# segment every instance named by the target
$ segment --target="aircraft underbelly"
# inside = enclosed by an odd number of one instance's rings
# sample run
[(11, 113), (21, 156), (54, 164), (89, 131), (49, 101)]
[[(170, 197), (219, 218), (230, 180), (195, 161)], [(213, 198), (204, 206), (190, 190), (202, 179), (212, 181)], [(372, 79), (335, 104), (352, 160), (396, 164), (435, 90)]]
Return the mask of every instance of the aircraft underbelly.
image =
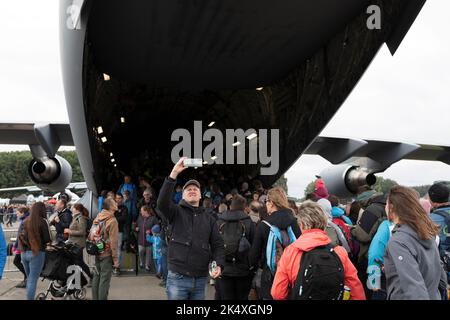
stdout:
[(96, 64), (101, 71), (124, 80), (148, 84), (158, 87), (171, 87), (191, 89), (211, 89), (252, 88), (268, 84), (285, 76), (294, 68), (300, 66), (304, 60), (312, 55), (331, 38), (344, 28), (346, 24), (362, 12), (368, 1), (364, 0), (320, 0), (310, 1), (288, 0), (279, 2), (266, 0), (191, 1), (159, 0), (148, 1), (96, 0), (93, 4), (89, 22), (89, 34), (95, 54)]

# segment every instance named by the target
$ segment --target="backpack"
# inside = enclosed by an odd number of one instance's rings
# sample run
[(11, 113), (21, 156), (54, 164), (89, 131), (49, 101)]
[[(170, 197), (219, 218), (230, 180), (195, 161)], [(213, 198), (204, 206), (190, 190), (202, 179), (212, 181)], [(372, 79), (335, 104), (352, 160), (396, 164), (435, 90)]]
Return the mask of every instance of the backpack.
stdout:
[(93, 219), (91, 218), (86, 218), (86, 235), (89, 235), (91, 229), (93, 224)]
[(86, 250), (88, 254), (96, 256), (101, 254), (105, 251), (106, 243), (103, 238), (104, 236), (105, 227), (106, 223), (109, 218), (101, 221), (94, 222), (90, 229), (86, 243)]
[(281, 230), (277, 227), (271, 224), (264, 220), (261, 221), (270, 227), (269, 235), (267, 243), (266, 252), (266, 261), (267, 265), (270, 270), (272, 275), (275, 275), (277, 265), (283, 253), (285, 248), (296, 240), (296, 237), (290, 225), (286, 230)]
[(337, 232), (331, 225), (327, 224), (326, 228), (324, 230), (330, 239), (331, 240), (331, 244), (335, 246), (342, 245)]
[(330, 244), (326, 246), (320, 246), (302, 254), (299, 270), (293, 289), (291, 291), (291, 300), (342, 300), (344, 291), (344, 267), (339, 257), (334, 250), (334, 246)]
[(235, 263), (239, 261), (245, 260), (246, 254), (249, 250), (251, 246), (249, 242), (246, 237), (246, 228), (244, 223), (240, 220), (230, 220), (222, 223), (219, 227), (219, 232), (222, 236), (224, 241), (225, 257), (225, 261)]
[(354, 252), (353, 244), (353, 240), (351, 234), (350, 229), (347, 224), (346, 224), (344, 219), (340, 218), (333, 218), (332, 221), (335, 224), (340, 228), (342, 232), (346, 239), (352, 253)]
[(445, 239), (439, 243), (439, 249), (442, 261), (444, 262), (444, 267), (447, 272), (450, 272), (450, 234), (449, 230), (450, 222), (450, 210), (448, 210), (444, 212), (444, 210), (438, 210), (431, 212), (444, 218), (445, 220), (440, 236), (443, 235)]

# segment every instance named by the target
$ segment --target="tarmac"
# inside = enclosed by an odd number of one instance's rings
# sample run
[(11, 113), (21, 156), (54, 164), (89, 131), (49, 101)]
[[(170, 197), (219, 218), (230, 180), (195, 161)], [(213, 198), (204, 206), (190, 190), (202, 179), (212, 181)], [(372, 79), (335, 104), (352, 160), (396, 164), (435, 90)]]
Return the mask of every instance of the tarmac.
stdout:
[[(128, 275), (112, 276), (108, 300), (167, 300), (165, 288), (158, 286), (161, 280), (152, 275), (147, 274), (135, 276), (134, 274), (126, 274)], [(22, 275), (20, 272), (13, 272), (6, 274), (0, 282), (0, 300), (26, 300), (26, 289), (14, 287), (22, 281)], [(48, 280), (41, 281), (40, 278), (37, 288), (36, 295), (42, 292), (45, 292), (49, 284)], [(206, 300), (213, 300), (215, 291), (214, 287), (208, 284), (206, 290)], [(86, 299), (91, 301), (92, 297), (91, 288), (86, 287)], [(52, 297), (50, 293), (46, 300), (52, 300)], [(56, 297), (54, 300), (61, 300)]]
[[(124, 268), (130, 271), (125, 271), (119, 276), (112, 276), (108, 300), (167, 300), (165, 288), (159, 286), (160, 280), (155, 275), (140, 269), (136, 277), (135, 266), (135, 255), (124, 252)], [(12, 263), (14, 256), (8, 256), (3, 275), (3, 277), (0, 281), (0, 300), (26, 300), (26, 289), (14, 287), (23, 280), (23, 276)], [(15, 223), (12, 228), (8, 228), (4, 225), (2, 226), (7, 242), (14, 242), (17, 233), (18, 223)], [(36, 295), (47, 290), (50, 281), (40, 278), (37, 285)], [(207, 300), (214, 300), (215, 288), (208, 283), (205, 296)], [(92, 289), (86, 286), (86, 300), (92, 300)], [(85, 252), (85, 260), (89, 266), (93, 266), (93, 256), (88, 256)], [(52, 297), (50, 293), (46, 299), (51, 300)]]
[[(160, 280), (154, 275), (142, 269), (137, 276), (134, 271), (125, 272), (118, 276), (112, 276), (108, 300), (167, 300), (166, 292), (164, 287), (159, 286)], [(0, 300), (26, 300), (26, 289), (14, 287), (23, 280), (22, 274), (18, 271), (5, 271), (0, 282)], [(47, 290), (50, 281), (40, 278), (37, 286), (36, 295)], [(206, 290), (206, 300), (214, 300), (215, 288), (208, 283)], [(92, 300), (92, 291), (90, 287), (86, 287), (86, 300)], [(50, 293), (46, 300), (61, 300), (61, 298), (53, 298)], [(70, 301), (74, 297), (68, 297)], [(7, 257), (11, 260), (14, 257)]]

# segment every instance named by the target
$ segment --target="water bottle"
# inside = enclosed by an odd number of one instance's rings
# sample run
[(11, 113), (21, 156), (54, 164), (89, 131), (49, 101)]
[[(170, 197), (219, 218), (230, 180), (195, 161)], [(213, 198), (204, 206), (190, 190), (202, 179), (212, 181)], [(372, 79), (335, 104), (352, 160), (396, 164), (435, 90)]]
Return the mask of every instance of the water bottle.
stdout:
[(104, 245), (103, 242), (98, 242), (96, 245), (100, 253), (102, 253), (104, 249)]
[(344, 286), (343, 300), (350, 300), (351, 290), (348, 286)]
[(209, 274), (212, 278), (214, 275), (217, 271), (217, 265), (216, 261), (212, 261), (210, 264), (209, 269)]

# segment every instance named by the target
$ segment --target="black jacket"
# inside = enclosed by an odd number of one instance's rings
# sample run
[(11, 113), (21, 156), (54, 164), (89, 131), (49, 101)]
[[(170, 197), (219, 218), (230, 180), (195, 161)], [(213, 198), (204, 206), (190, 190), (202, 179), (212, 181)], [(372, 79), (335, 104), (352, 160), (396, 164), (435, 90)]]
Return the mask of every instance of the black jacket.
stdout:
[(168, 221), (172, 227), (170, 241), (168, 245), (168, 268), (170, 271), (180, 273), (190, 277), (203, 277), (208, 275), (208, 265), (211, 260), (215, 260), (219, 266), (224, 267), (224, 245), (222, 237), (219, 233), (216, 221), (211, 215), (206, 213), (204, 208), (200, 207), (193, 207), (183, 200), (177, 205), (173, 203), (172, 196), (176, 181), (168, 177), (165, 181), (161, 189), (157, 202), (157, 209)]
[(358, 257), (358, 264), (361, 264), (365, 269), (367, 266), (368, 251), (372, 240), (375, 235), (378, 228), (382, 221), (386, 219), (387, 217), (385, 210), (386, 196), (383, 195), (375, 197), (371, 202), (370, 205), (366, 208), (362, 214), (360, 219), (355, 227), (351, 229), (351, 233), (354, 238), (359, 242), (360, 246)]
[(115, 217), (118, 223), (118, 228), (120, 233), (123, 233), (124, 231), (125, 225), (127, 225), (129, 221), (128, 220), (128, 210), (126, 206), (122, 205), (120, 205), (115, 213)]
[[(269, 269), (266, 264), (266, 250), (268, 238), (270, 230), (269, 226), (261, 222), (256, 226), (256, 232), (249, 259), (252, 266), (262, 267), (263, 271), (261, 278), (261, 294), (263, 299), (272, 299), (270, 292), (272, 286), (273, 278)], [(285, 230), (290, 226), (297, 239), (302, 234), (297, 220), (290, 209), (283, 209), (273, 213), (264, 219), (269, 223), (277, 227), (281, 230)]]
[[(221, 225), (228, 221), (240, 221), (244, 224), (245, 230), (245, 236), (251, 245), (254, 239), (255, 233), (255, 224), (247, 214), (242, 211), (227, 211), (221, 214), (217, 222), (219, 229)], [(223, 276), (234, 277), (244, 277), (250, 275), (250, 265), (248, 259), (248, 253), (245, 261), (241, 261), (234, 263), (225, 261), (225, 266)]]
[(67, 208), (66, 208), (62, 211), (57, 213), (60, 221), (61, 222), (57, 223), (53, 221), (56, 229), (56, 238), (57, 242), (63, 242), (67, 239), (64, 238), (64, 229), (69, 228), (72, 221), (72, 212)]

